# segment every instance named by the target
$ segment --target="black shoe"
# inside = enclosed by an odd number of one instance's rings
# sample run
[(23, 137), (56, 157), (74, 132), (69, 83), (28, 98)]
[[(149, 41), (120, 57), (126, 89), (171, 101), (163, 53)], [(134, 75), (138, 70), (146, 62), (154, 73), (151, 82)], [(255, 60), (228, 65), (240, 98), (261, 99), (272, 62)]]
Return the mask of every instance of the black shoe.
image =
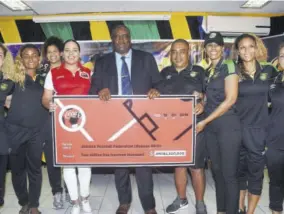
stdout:
[(0, 188), (0, 207), (4, 205), (4, 188)]
[(244, 207), (244, 210), (239, 209), (238, 214), (246, 214), (246, 207)]

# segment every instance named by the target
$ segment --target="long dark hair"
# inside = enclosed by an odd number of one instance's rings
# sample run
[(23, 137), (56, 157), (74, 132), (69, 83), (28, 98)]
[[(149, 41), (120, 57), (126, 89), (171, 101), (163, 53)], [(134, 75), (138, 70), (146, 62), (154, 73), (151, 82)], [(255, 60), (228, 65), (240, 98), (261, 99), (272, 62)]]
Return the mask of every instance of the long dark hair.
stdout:
[[(257, 41), (255, 37), (253, 35), (249, 34), (243, 34), (239, 36), (238, 36), (235, 41), (234, 44), (234, 48), (237, 52), (239, 49), (239, 45), (242, 40), (247, 38), (251, 39), (254, 43), (257, 48)], [(245, 79), (248, 75), (244, 66), (243, 61), (239, 55), (237, 55), (237, 59), (236, 62), (239, 68), (239, 75), (241, 79)]]

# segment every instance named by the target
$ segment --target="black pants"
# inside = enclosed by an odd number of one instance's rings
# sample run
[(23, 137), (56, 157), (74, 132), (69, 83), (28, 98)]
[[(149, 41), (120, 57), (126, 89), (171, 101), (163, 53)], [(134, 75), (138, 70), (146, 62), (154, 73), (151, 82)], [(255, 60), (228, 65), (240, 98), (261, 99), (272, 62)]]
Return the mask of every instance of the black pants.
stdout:
[(62, 193), (63, 190), (61, 180), (62, 180), (61, 173), (61, 168), (59, 167), (54, 167), (53, 162), (53, 157), (54, 159), (53, 152), (53, 146), (52, 133), (51, 118), (49, 118), (43, 132), (45, 140), (44, 149), (44, 153), (45, 155), (47, 168), (48, 176), (51, 188), (52, 188), (52, 193), (53, 195), (57, 193)]
[[(145, 212), (151, 209), (155, 208), (155, 201), (153, 193), (153, 187), (152, 168), (146, 167), (139, 167), (141, 168), (136, 168), (136, 179), (138, 188), (138, 192), (141, 203), (143, 208)], [(132, 196), (131, 183), (129, 175), (129, 169), (125, 168), (119, 168), (115, 170), (115, 183), (118, 194), (118, 196), (120, 204), (130, 204), (132, 200)]]
[(266, 133), (265, 129), (261, 128), (257, 128), (243, 127), (242, 134), (242, 145), (240, 155), (239, 177), (240, 183), (240, 189), (245, 191), (247, 188), (249, 193), (256, 195), (261, 195), (262, 190), (264, 173), (265, 159), (265, 145)]
[(0, 155), (0, 204), (4, 203), (3, 202), (5, 190), (5, 180), (6, 176), (7, 164), (8, 155)]
[[(21, 206), (28, 205), (32, 208), (35, 208), (39, 206), (39, 201), (41, 190), (42, 180), (41, 161), (43, 149), (43, 141), (42, 136), (38, 130), (34, 129), (28, 129), (20, 127), (13, 125), (7, 125), (8, 134), (8, 138), (12, 141), (12, 151), (10, 155), (10, 161), (12, 176), (12, 181), (15, 192)], [(27, 188), (27, 176), (29, 183), (29, 188)], [(18, 141), (18, 146), (16, 146)]]
[(269, 194), (270, 202), (269, 206), (271, 210), (280, 212), (283, 211), (284, 191), (284, 152), (283, 150), (279, 150), (273, 149), (268, 148), (266, 155), (268, 171), (270, 179), (269, 188)]
[(216, 188), (217, 210), (219, 212), (226, 212), (226, 214), (235, 214), (238, 212), (239, 194), (239, 184), (237, 175), (238, 171), (239, 158), (239, 154), (241, 142), (241, 131), (239, 118), (235, 115), (224, 115), (210, 123), (205, 131), (206, 137), (206, 142), (208, 154), (211, 160), (212, 164), (212, 170)]

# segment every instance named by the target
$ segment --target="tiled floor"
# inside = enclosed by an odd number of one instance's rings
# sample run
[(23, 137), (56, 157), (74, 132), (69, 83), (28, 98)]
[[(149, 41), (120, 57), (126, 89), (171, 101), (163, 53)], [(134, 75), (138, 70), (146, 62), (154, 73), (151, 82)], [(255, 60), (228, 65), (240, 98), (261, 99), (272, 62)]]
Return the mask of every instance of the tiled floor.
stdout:
[[(91, 195), (91, 203), (93, 210), (93, 214), (114, 214), (118, 204), (117, 196), (114, 183), (114, 176), (109, 174), (95, 174), (92, 176)], [(156, 206), (158, 214), (165, 214), (165, 209), (167, 205), (173, 201), (176, 195), (172, 174), (158, 173), (154, 175), (154, 184), (155, 182), (154, 192), (157, 206)], [(67, 202), (65, 205), (65, 209), (58, 211), (52, 210), (52, 197), (48, 180), (46, 169), (43, 167), (43, 181), (42, 192), (40, 200), (40, 209), (43, 214), (69, 214), (71, 207)], [(5, 206), (0, 209), (0, 214), (18, 214), (19, 210), (19, 206), (11, 184), (11, 176), (9, 172), (7, 175), (7, 189), (5, 199)], [(206, 171), (206, 176), (207, 184), (205, 198), (209, 214), (216, 214), (215, 196), (214, 185), (211, 174), (207, 169)], [(268, 206), (268, 179), (266, 174), (264, 182), (264, 188), (262, 197), (258, 207), (255, 213), (260, 214), (270, 213)], [(131, 206), (130, 214), (144, 214), (138, 198), (136, 181), (133, 176), (131, 176), (133, 191), (133, 202)], [(187, 192), (189, 200), (189, 207), (185, 210), (178, 213), (180, 214), (194, 214), (194, 205), (195, 201), (192, 187), (189, 181), (187, 188)]]

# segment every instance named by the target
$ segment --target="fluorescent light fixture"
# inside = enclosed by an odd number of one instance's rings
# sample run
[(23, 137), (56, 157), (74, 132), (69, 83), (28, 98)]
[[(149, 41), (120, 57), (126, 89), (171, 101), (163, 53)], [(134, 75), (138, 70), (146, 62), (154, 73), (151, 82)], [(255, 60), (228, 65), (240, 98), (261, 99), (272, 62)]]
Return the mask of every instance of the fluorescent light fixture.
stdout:
[(62, 22), (74, 22), (93, 21), (120, 21), (129, 20), (131, 21), (136, 20), (140, 20), (144, 21), (149, 20), (169, 20), (171, 17), (171, 15), (166, 15), (161, 14), (163, 15), (96, 15), (90, 16), (92, 15), (84, 16), (45, 16), (33, 17), (33, 21), (36, 23), (43, 23)]
[(0, 3), (4, 4), (7, 7), (11, 10), (14, 11), (21, 11), (30, 10), (30, 8), (24, 3), (20, 0), (0, 0)]
[(263, 7), (269, 3), (270, 3), (271, 0), (248, 0), (248, 1), (244, 3), (241, 7), (242, 8), (256, 8), (258, 9)]

